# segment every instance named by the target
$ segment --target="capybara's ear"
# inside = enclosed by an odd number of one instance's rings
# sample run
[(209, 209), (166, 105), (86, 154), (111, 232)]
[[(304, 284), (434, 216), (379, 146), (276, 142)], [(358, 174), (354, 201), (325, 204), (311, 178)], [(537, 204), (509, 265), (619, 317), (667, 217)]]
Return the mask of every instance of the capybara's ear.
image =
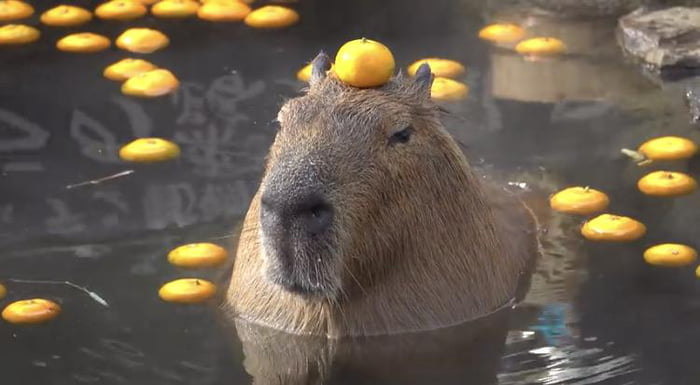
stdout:
[(428, 63), (424, 63), (420, 65), (415, 74), (414, 81), (420, 97), (429, 98), (434, 76), (431, 71), (430, 67)]
[(313, 87), (320, 82), (327, 76), (327, 72), (331, 67), (331, 59), (322, 50), (314, 59), (312, 62), (311, 76), (309, 81), (310, 87)]

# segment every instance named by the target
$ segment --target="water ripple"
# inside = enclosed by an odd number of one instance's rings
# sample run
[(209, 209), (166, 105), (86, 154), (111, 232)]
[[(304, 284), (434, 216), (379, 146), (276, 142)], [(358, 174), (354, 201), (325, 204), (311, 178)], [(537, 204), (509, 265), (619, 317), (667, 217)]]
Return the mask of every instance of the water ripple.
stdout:
[(499, 374), (499, 384), (506, 385), (540, 384), (545, 385), (581, 385), (598, 384), (613, 378), (617, 379), (640, 370), (636, 365), (634, 356), (615, 356), (600, 348), (586, 348), (579, 346), (575, 343), (561, 346), (532, 346), (532, 339), (510, 343), (503, 358), (503, 366), (505, 370)]

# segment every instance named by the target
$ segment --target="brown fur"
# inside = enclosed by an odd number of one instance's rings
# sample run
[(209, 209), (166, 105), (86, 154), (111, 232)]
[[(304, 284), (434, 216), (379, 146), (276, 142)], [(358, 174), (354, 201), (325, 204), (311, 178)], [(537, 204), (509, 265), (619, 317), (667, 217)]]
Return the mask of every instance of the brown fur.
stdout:
[[(282, 107), (279, 117), (282, 128), (270, 150), (261, 188), (253, 198), (243, 225), (227, 300), (232, 316), (295, 334), (342, 336), (389, 334), (429, 330), (457, 324), (482, 316), (512, 301), (530, 270), (532, 260), (538, 252), (534, 219), (524, 205), (501, 190), (488, 188), (471, 170), (464, 155), (440, 122), (438, 107), (429, 99), (429, 88), (399, 76), (380, 89), (355, 89), (329, 77), (313, 81), (306, 95), (290, 100)], [(271, 282), (265, 274), (267, 263), (260, 232), (260, 197), (267, 184), (271, 170), (282, 162), (299, 165), (312, 162), (334, 178), (328, 190), (337, 209), (337, 221), (330, 263), (322, 266), (330, 282), (337, 278), (338, 297), (313, 299), (288, 292)], [(411, 141), (402, 146), (386, 147), (386, 137), (408, 123), (415, 129)], [(304, 178), (290, 173), (289, 178)]]

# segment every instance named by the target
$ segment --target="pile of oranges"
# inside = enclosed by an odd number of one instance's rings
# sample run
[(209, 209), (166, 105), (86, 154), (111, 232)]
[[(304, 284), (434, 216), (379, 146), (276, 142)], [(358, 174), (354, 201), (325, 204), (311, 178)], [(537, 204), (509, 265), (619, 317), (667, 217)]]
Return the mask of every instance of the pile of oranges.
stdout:
[[(87, 24), (95, 17), (100, 19), (126, 22), (144, 17), (150, 12), (153, 17), (165, 19), (178, 19), (194, 17), (211, 22), (243, 22), (250, 27), (265, 29), (277, 29), (292, 26), (300, 21), (299, 14), (293, 9), (275, 5), (268, 5), (252, 10), (248, 1), (238, 0), (160, 0), (109, 0), (96, 6), (94, 12), (81, 7), (70, 5), (61, 5), (45, 10), (40, 16), (39, 21), (47, 27), (77, 27)], [(127, 58), (104, 69), (104, 76), (111, 80), (123, 82), (121, 89), (124, 94), (136, 97), (152, 98), (171, 93), (179, 87), (179, 81), (168, 69), (160, 68), (142, 59)], [(32, 17), (36, 10), (28, 2), (17, 0), (0, 0), (0, 22), (8, 23), (0, 27), (0, 46), (11, 46), (31, 43), (41, 38), (41, 32), (37, 27), (26, 24), (18, 24), (19, 21)], [(116, 46), (124, 51), (141, 54), (148, 54), (167, 47), (170, 42), (167, 36), (156, 30), (145, 28), (129, 28), (116, 39)], [(66, 35), (56, 42), (56, 48), (61, 51), (75, 53), (97, 53), (108, 49), (113, 45), (109, 37), (90, 32), (80, 32)]]
[[(630, 217), (607, 213), (603, 213), (585, 221), (580, 230), (583, 237), (593, 241), (630, 242), (641, 239), (646, 233), (646, 225)], [(605, 211), (611, 201), (605, 193), (588, 187), (574, 186), (562, 190), (550, 196), (550, 205), (552, 209), (567, 214), (587, 216)], [(638, 179), (637, 186), (640, 192), (651, 197), (675, 198), (692, 194), (697, 190), (697, 183), (693, 177), (682, 172), (662, 170), (655, 170)], [(634, 153), (643, 160), (640, 164), (651, 164), (655, 162), (683, 162), (696, 155), (698, 150), (697, 145), (689, 139), (675, 136), (664, 136), (651, 139), (643, 143)], [(663, 243), (648, 247), (643, 255), (644, 260), (651, 265), (665, 267), (676, 267), (692, 265), (697, 259), (697, 250), (690, 246), (677, 243)], [(700, 279), (700, 265), (694, 271)]]
[[(267, 5), (254, 9), (250, 7), (251, 0), (108, 0), (97, 5), (93, 11), (75, 5), (60, 5), (44, 10), (39, 17), (40, 23), (49, 28), (79, 27), (87, 24), (96, 18), (127, 23), (146, 16), (149, 12), (154, 18), (169, 19), (197, 18), (211, 22), (242, 22), (253, 28), (264, 29), (280, 29), (299, 23), (300, 15), (291, 8), (275, 5)], [(172, 43), (166, 34), (154, 29), (133, 27), (126, 29), (113, 41), (107, 36), (87, 31), (67, 34), (54, 43), (59, 51), (80, 54), (86, 54), (102, 52), (114, 47), (132, 54), (146, 55), (166, 48)], [(179, 88), (180, 82), (174, 73), (143, 58), (126, 57), (106, 67), (101, 74), (107, 79), (121, 83), (121, 92), (125, 95), (141, 98), (155, 98), (170, 94)], [(36, 42), (41, 36), (40, 28), (21, 22), (35, 16), (35, 7), (28, 2), (19, 0), (0, 0), (0, 25), (0, 48)], [(181, 152), (176, 144), (162, 138), (140, 138), (124, 146), (120, 151), (121, 158), (126, 161), (143, 163), (164, 161), (176, 158)]]

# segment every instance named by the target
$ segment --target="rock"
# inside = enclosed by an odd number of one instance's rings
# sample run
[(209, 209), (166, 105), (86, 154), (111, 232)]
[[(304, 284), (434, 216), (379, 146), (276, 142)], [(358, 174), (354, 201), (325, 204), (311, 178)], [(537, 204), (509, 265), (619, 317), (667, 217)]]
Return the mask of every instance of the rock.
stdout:
[[(485, 4), (486, 8), (487, 14), (497, 13), (504, 10), (515, 10), (526, 11), (535, 15), (544, 14), (563, 19), (600, 18), (603, 17), (616, 17), (631, 11), (640, 6), (645, 5), (654, 0), (486, 0)], [(480, 4), (484, 0), (479, 0)]]
[(618, 16), (635, 8), (635, 5), (639, 5), (639, 0), (558, 0), (554, 1), (550, 0), (529, 0), (533, 5), (539, 8), (550, 11), (557, 15), (565, 15), (571, 17), (595, 17)]
[(695, 70), (700, 70), (700, 7), (673, 7), (668, 9), (654, 10), (640, 8), (620, 18), (618, 25), (618, 41), (626, 53), (633, 56), (649, 65), (656, 71)]

